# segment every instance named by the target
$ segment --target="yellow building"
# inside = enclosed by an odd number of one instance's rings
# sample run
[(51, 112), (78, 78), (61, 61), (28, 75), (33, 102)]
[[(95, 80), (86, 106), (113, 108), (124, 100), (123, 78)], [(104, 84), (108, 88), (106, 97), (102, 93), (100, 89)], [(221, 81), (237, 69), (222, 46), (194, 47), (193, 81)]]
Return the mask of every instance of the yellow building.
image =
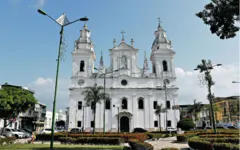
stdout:
[(233, 96), (229, 97), (216, 97), (214, 100), (214, 104), (215, 102), (216, 106), (220, 108), (221, 110), (215, 113), (216, 119), (217, 122), (222, 123), (232, 123), (234, 125), (238, 123), (239, 121), (239, 104), (240, 96)]

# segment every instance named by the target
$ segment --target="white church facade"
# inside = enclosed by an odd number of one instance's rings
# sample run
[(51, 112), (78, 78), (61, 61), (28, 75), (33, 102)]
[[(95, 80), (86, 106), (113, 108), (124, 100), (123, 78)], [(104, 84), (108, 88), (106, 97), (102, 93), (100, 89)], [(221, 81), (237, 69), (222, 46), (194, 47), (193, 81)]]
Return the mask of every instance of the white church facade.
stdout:
[[(78, 40), (75, 41), (75, 47), (72, 53), (72, 73), (69, 98), (70, 102), (69, 111), (69, 128), (83, 128), (85, 132), (90, 130), (93, 126), (93, 114), (91, 108), (85, 106), (84, 96), (81, 94), (84, 89), (84, 87), (97, 85), (104, 86), (104, 78), (103, 73), (105, 73), (106, 91), (111, 97), (111, 101), (106, 101), (104, 110), (103, 101), (96, 106), (96, 118), (95, 123), (96, 131), (102, 132), (104, 127), (104, 112), (105, 110), (105, 132), (117, 132), (119, 128), (120, 132), (132, 132), (134, 128), (143, 128), (150, 131), (158, 131), (160, 124), (163, 130), (167, 127), (165, 126), (176, 128), (177, 123), (179, 120), (179, 110), (171, 108), (173, 106), (178, 104), (177, 97), (178, 88), (174, 86), (176, 79), (174, 63), (174, 59), (175, 53), (172, 48), (171, 43), (167, 38), (165, 32), (159, 23), (157, 30), (155, 32), (155, 39), (152, 45), (150, 60), (152, 64), (152, 72), (149, 71), (146, 52), (141, 67), (138, 67), (137, 60), (139, 50), (135, 48), (133, 38), (128, 45), (123, 34), (121, 44), (116, 44), (115, 38), (113, 42), (113, 47), (109, 50), (110, 56), (110, 67), (104, 66), (104, 61), (103, 56), (100, 56), (100, 64), (95, 68), (94, 63), (96, 57), (93, 44), (90, 35), (91, 33), (86, 24), (80, 32), (80, 36)], [(167, 113), (161, 113), (161, 122), (159, 122), (159, 118), (155, 113), (157, 104), (161, 104), (167, 108)], [(164, 89), (164, 81), (169, 82)]]

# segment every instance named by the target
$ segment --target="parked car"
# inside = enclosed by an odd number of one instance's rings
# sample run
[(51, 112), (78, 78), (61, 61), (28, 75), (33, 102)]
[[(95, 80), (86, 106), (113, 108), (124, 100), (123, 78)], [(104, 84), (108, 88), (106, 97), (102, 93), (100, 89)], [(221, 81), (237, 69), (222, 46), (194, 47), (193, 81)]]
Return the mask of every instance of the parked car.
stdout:
[(134, 128), (133, 133), (139, 133), (146, 132), (148, 131), (142, 128)]
[(24, 133), (24, 138), (30, 138), (31, 136), (31, 134), (21, 129), (19, 129), (16, 131)]
[(18, 131), (14, 129), (5, 128), (3, 132), (3, 135), (7, 137), (11, 137), (15, 136), (17, 138), (24, 138), (24, 133)]
[(228, 129), (226, 127), (222, 126), (217, 126), (216, 129)]
[(41, 131), (40, 130), (40, 134), (50, 134), (51, 132), (51, 128), (46, 128)]
[(226, 128), (231, 129), (240, 129), (238, 127), (234, 126), (229, 126)]
[(177, 129), (171, 127), (167, 127), (167, 131), (174, 132), (172, 131), (177, 131)]
[(81, 133), (82, 132), (80, 128), (72, 128), (70, 131), (70, 133)]

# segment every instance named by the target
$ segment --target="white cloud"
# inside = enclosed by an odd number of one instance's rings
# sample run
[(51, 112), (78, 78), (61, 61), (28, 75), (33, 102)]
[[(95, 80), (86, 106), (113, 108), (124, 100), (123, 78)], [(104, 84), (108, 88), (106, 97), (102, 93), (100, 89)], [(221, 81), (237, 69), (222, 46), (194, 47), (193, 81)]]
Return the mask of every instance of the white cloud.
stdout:
[[(200, 75), (199, 71), (184, 71), (184, 70), (180, 68), (175, 68), (177, 79), (176, 83), (179, 88), (179, 93), (178, 101), (179, 99), (179, 104), (186, 104), (193, 103), (193, 99), (197, 99), (197, 101), (200, 101), (204, 103), (209, 103), (207, 99), (206, 100), (207, 92), (207, 87), (202, 85), (199, 81), (198, 79), (199, 73)], [(224, 97), (236, 95), (239, 95), (239, 84), (233, 84), (232, 81), (237, 80), (238, 82), (239, 78), (239, 66), (231, 65), (225, 65), (227, 66), (214, 67), (214, 68), (211, 72), (213, 80), (215, 84), (212, 88), (212, 92), (214, 93), (215, 97)]]
[[(54, 96), (55, 80), (54, 80), (50, 78), (44, 78), (40, 77), (38, 78), (30, 84), (27, 86), (31, 89), (35, 91), (35, 97), (42, 103), (46, 104), (48, 110), (52, 110)], [(56, 104), (57, 108), (65, 109), (67, 107), (68, 107), (69, 102), (68, 93), (68, 89), (70, 84), (70, 80), (68, 79), (59, 79), (58, 81), (57, 100)]]
[[(178, 96), (179, 104), (189, 104), (193, 103), (193, 99), (198, 99), (196, 100), (204, 103), (208, 103), (208, 100), (206, 98), (207, 93), (207, 89), (205, 86), (203, 87), (200, 86), (198, 79), (199, 71), (185, 71), (180, 68), (176, 68), (177, 79), (176, 83), (179, 88)], [(212, 89), (212, 92), (216, 95), (214, 96), (223, 97), (235, 95), (239, 95), (239, 84), (233, 84), (232, 81), (239, 80), (239, 66), (227, 65), (228, 66), (216, 67), (212, 71), (212, 77), (215, 82), (215, 84)], [(44, 78), (40, 77), (27, 86), (34, 90), (36, 98), (38, 98), (40, 102), (46, 104), (48, 110), (52, 110), (52, 107), (54, 95), (54, 89), (55, 81), (50, 78)], [(70, 79), (59, 79), (57, 98), (57, 109), (64, 109), (69, 106), (69, 94), (68, 89), (70, 85)]]
[(35, 0), (37, 1), (34, 5), (30, 5), (27, 7), (32, 8), (41, 8), (45, 5), (46, 1), (47, 0)]

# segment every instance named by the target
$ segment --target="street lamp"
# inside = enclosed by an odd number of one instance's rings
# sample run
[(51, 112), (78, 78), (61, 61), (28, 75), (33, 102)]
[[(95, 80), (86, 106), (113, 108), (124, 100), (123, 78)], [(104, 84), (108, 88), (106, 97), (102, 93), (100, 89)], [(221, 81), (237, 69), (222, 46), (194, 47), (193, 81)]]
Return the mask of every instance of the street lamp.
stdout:
[(82, 128), (82, 133), (84, 130), (84, 108), (89, 106), (82, 106), (83, 108), (83, 115)]
[(123, 105), (119, 106), (114, 105), (112, 106), (118, 109), (117, 119), (118, 125), (118, 133), (120, 133), (120, 125), (119, 124), (120, 120), (119, 113), (119, 108)]
[(104, 102), (103, 107), (104, 105), (103, 118), (103, 132), (105, 135), (105, 100), (106, 102), (105, 96), (106, 82), (106, 74), (108, 74), (120, 71), (120, 70), (123, 68), (112, 71), (104, 73), (98, 69), (94, 67), (94, 69), (100, 71), (98, 72), (102, 72), (101, 73), (104, 77)]
[(60, 23), (47, 14), (47, 13), (40, 9), (38, 9), (38, 12), (43, 15), (48, 17), (52, 20), (59, 25), (60, 25), (61, 29), (60, 30), (60, 39), (58, 52), (57, 65), (56, 75), (55, 86), (54, 96), (53, 107), (52, 124), (51, 134), (51, 138), (50, 149), (53, 149), (54, 133), (55, 112), (56, 100), (57, 91), (58, 81), (58, 75), (60, 62), (61, 48), (63, 35), (64, 27), (71, 24), (76, 22), (79, 21), (88, 21), (88, 18), (86, 17), (80, 18), (74, 21), (70, 22), (66, 21), (66, 24), (64, 19), (63, 23)]
[(167, 114), (168, 110), (167, 105), (167, 86), (170, 82), (169, 79), (164, 79), (163, 82), (164, 86), (163, 86), (165, 90), (165, 94), (166, 108), (166, 132), (167, 130)]
[(203, 71), (205, 75), (205, 80), (207, 81), (208, 91), (208, 98), (210, 102), (211, 111), (213, 126), (214, 132), (216, 135), (216, 129), (215, 120), (213, 108), (213, 96), (211, 92), (211, 88), (213, 84), (214, 86), (214, 81), (213, 83), (212, 78), (210, 72), (213, 68), (213, 67), (217, 66), (221, 66), (223, 64), (220, 64), (212, 65), (211, 61), (209, 60), (207, 63), (206, 60), (202, 60), (202, 64), (197, 65), (197, 68), (193, 70), (199, 70), (201, 74)]

